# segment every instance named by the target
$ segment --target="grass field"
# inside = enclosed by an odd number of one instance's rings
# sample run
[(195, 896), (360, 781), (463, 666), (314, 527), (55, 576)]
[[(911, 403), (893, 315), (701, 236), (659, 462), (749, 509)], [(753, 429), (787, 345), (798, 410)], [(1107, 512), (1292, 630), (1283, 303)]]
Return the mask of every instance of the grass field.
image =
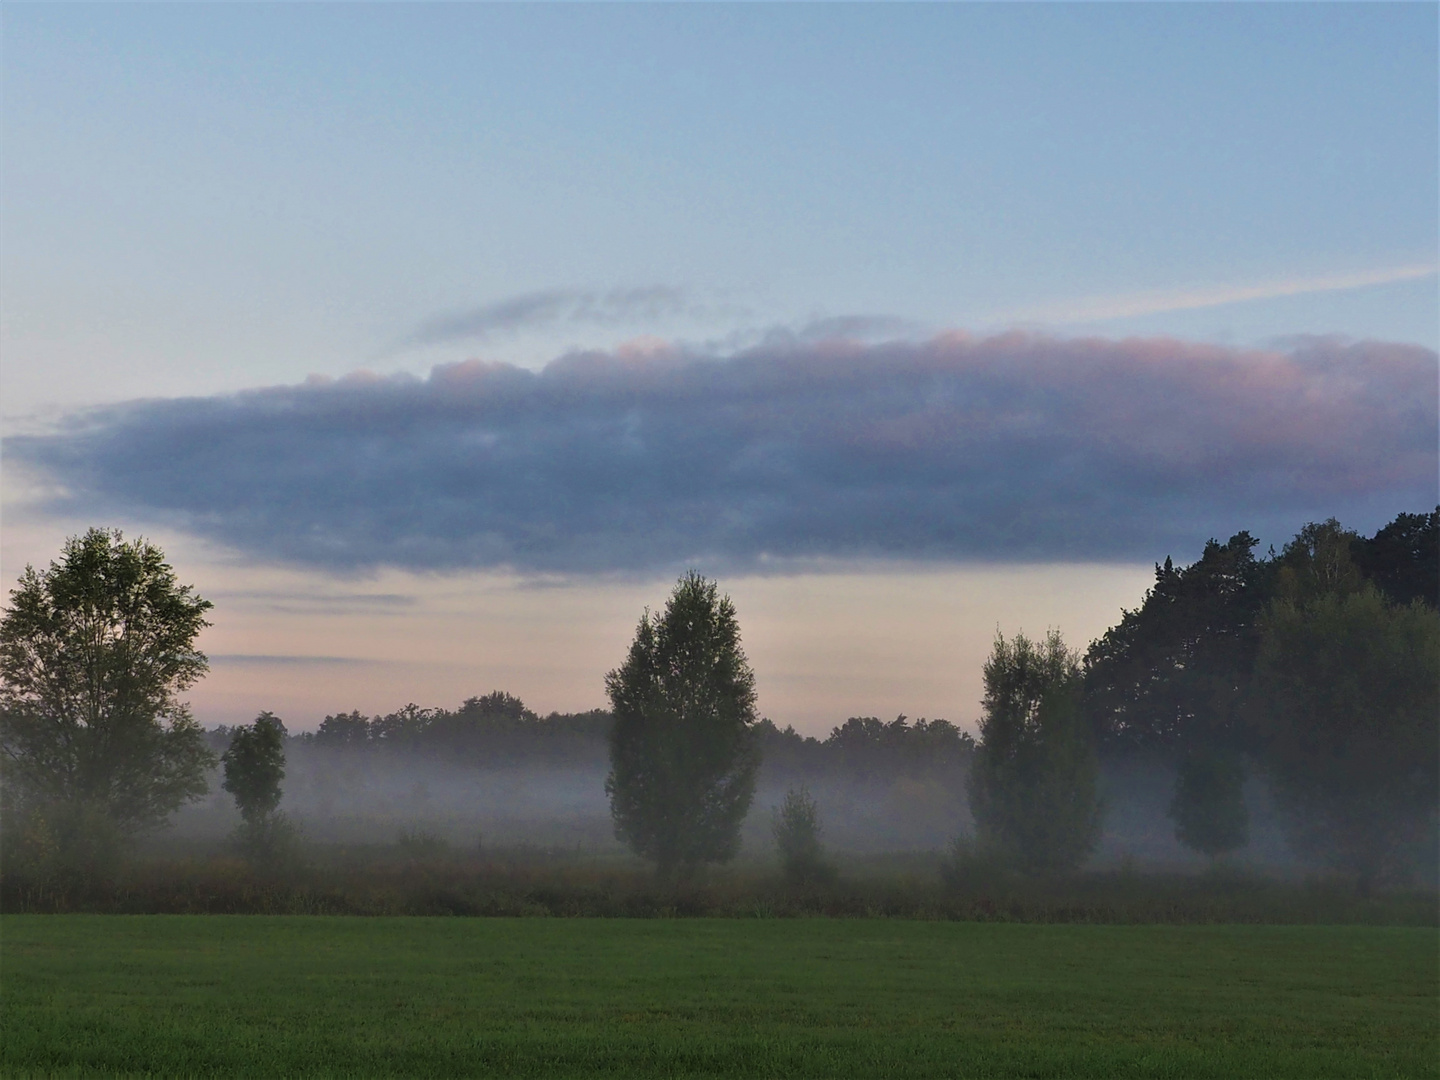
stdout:
[(1373, 927), (1091, 926), (820, 919), (658, 920), (9, 915), (0, 920), (4, 1075), (230, 1075), (993, 1076), (1440, 1076), (1439, 937), (1434, 929)]

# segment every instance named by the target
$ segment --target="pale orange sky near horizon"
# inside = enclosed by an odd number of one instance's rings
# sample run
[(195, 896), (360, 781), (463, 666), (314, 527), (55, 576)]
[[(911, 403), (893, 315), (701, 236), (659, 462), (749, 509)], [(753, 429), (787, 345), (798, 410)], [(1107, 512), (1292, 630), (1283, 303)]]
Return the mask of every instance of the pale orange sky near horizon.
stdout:
[[(664, 606), (673, 579), (547, 582), (494, 573), (420, 574), (392, 571), (355, 579), (244, 564), (182, 535), (126, 528), (127, 535), (144, 534), (164, 548), (180, 579), (216, 604), (199, 644), (211, 658), (211, 672), (185, 696), (204, 725), (247, 723), (262, 709), (274, 711), (295, 731), (313, 730), (326, 714), (355, 709), (374, 716), (406, 705), (455, 707), (467, 697), (505, 689), (541, 714), (604, 707), (603, 674), (622, 662), (643, 608)], [(745, 650), (756, 673), (761, 712), (779, 724), (821, 737), (850, 716), (946, 718), (972, 731), (979, 714), (981, 668), (997, 631), (1038, 635), (1054, 627), (1081, 650), (1141, 599), (1154, 576), (1151, 565), (861, 566), (774, 576), (740, 575), (719, 580), (738, 608)], [(27, 561), (41, 568), (57, 555), (66, 535), (84, 531), (81, 523), (11, 518), (0, 546), (6, 596)]]

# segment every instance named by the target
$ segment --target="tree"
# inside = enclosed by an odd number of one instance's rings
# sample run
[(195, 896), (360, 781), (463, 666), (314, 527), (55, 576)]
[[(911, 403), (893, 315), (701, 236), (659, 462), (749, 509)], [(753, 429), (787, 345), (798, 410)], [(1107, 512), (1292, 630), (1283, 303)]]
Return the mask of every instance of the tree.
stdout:
[(295, 839), (295, 831), (286, 816), (278, 810), (282, 795), (281, 783), (285, 775), (285, 726), (279, 718), (266, 710), (252, 724), (233, 728), (229, 745), (221, 759), (224, 772), (223, 786), (234, 798), (243, 822), (236, 838), (240, 850), (256, 861), (273, 862), (287, 854)]
[(372, 736), (371, 720), (357, 711), (328, 715), (323, 719), (315, 735), (315, 744), (329, 747), (363, 748), (370, 744)]
[(87, 832), (111, 829), (117, 838), (160, 823), (181, 804), (204, 795), (206, 770), (215, 764), (201, 730), (178, 695), (205, 674), (208, 664), (194, 642), (212, 605), (179, 583), (159, 548), (141, 539), (125, 542), (120, 532), (95, 529), (66, 541), (61, 558), (42, 573), (27, 565), (0, 623), (0, 740), (11, 796), (45, 821), (62, 846), (91, 844)]
[(1369, 539), (1358, 538), (1351, 544), (1351, 556), (1358, 568), (1394, 603), (1405, 605), (1417, 599), (1432, 607), (1440, 606), (1440, 507), (1427, 514), (1401, 513)]
[(252, 824), (263, 820), (277, 811), (282, 795), (281, 782), (285, 777), (284, 723), (267, 710), (261, 713), (252, 725), (233, 728), (229, 746), (221, 758), (224, 772), (223, 788), (232, 794), (243, 821)]
[(643, 613), (625, 663), (605, 677), (614, 719), (610, 735), (611, 769), (606, 785), (617, 835), (642, 857), (655, 861), (660, 879), (686, 876), (703, 863), (728, 861), (738, 848), (740, 826), (752, 800), (759, 757), (750, 727), (757, 721), (754, 677), (742, 649), (734, 606), (728, 597), (719, 597), (716, 583), (691, 572), (679, 581), (660, 618)]
[(821, 842), (821, 830), (817, 805), (805, 786), (787, 790), (783, 804), (774, 810), (772, 816), (772, 833), (780, 856), (783, 874), (788, 881), (800, 885), (821, 883), (834, 879), (834, 869), (827, 862)]
[(1176, 763), (1177, 779), (1170, 811), (1180, 843), (1213, 857), (1243, 845), (1249, 837), (1242, 754), (1254, 748), (1244, 717), (1245, 700), (1259, 639), (1258, 622), (1272, 588), (1275, 567), (1254, 557), (1255, 538), (1242, 530), (1223, 544), (1210, 539), (1196, 564), (1176, 568), (1169, 558), (1156, 567), (1156, 581), (1138, 610), (1123, 612), (1122, 621), (1090, 646), (1084, 662), (1084, 710), (1103, 743), (1117, 750), (1153, 754)]
[(1242, 530), (1223, 544), (1209, 540), (1199, 561), (1187, 567), (1176, 567), (1169, 558), (1156, 567), (1155, 582), (1138, 610), (1122, 612), (1122, 621), (1089, 646), (1084, 663), (1084, 705), (1100, 739), (1112, 746), (1168, 752), (1196, 743), (1233, 742), (1238, 734), (1245, 681), (1258, 645), (1257, 621), (1270, 595), (1270, 567), (1253, 556), (1258, 540)]
[(1176, 568), (1169, 559), (1156, 567), (1156, 580), (1139, 610), (1124, 612), (1121, 622), (1093, 644), (1086, 654), (1084, 708), (1103, 744), (1112, 750), (1149, 752), (1176, 762), (1177, 780), (1171, 811), (1179, 841), (1212, 857), (1243, 845), (1249, 830), (1244, 796), (1245, 758), (1261, 754), (1264, 743), (1249, 706), (1264, 614), (1277, 596), (1302, 605), (1321, 595), (1355, 593), (1369, 580), (1396, 604), (1418, 599), (1434, 608), (1440, 595), (1440, 512), (1401, 514), (1367, 540), (1333, 519), (1305, 525), (1278, 557), (1255, 559), (1255, 538), (1242, 531), (1223, 544), (1210, 540), (1196, 564)]
[[(1440, 713), (1440, 614), (1419, 599), (1404, 607), (1391, 604), (1368, 582), (1350, 590), (1320, 591), (1302, 580), (1296, 598), (1281, 596), (1267, 613), (1255, 675), (1255, 722), (1265, 741), (1264, 761), (1279, 799), (1288, 812), (1292, 843), (1302, 852), (1354, 874), (1363, 893), (1388, 875), (1404, 876), (1410, 856), (1433, 842), (1440, 747), (1436, 718)], [(1326, 573), (1324, 577), (1346, 583), (1349, 577)]]
[(1038, 644), (1018, 633), (1010, 642), (999, 634), (984, 669), (985, 698), (969, 791), (970, 804), (982, 847), (1008, 858), (1026, 871), (1043, 873), (1075, 869), (1090, 853), (1098, 838), (1102, 806), (1096, 793), (1097, 767), (1091, 734), (1081, 717), (1079, 706), (1080, 671), (1078, 658), (1053, 630)]

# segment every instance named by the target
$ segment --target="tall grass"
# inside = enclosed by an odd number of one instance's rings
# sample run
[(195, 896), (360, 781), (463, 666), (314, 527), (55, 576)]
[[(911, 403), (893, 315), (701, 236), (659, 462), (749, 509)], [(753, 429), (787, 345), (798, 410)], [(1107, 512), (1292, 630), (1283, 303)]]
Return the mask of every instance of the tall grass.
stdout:
[(269, 868), (226, 855), (133, 859), (107, 880), (46, 881), (7, 872), (0, 880), (0, 909), (9, 912), (167, 913), (662, 917), (711, 916), (739, 918), (816, 916), (1066, 923), (1350, 923), (1435, 926), (1439, 921), (1435, 889), (1396, 890), (1369, 897), (1357, 897), (1351, 883), (1334, 879), (1289, 880), (1231, 869), (1202, 874), (1142, 873), (1127, 869), (1044, 878), (1023, 876), (976, 862), (958, 864), (937, 854), (837, 860), (838, 877), (796, 884), (765, 863), (744, 863), (712, 870), (681, 886), (661, 887), (648, 868), (626, 857), (527, 848), (459, 850), (410, 834), (386, 847), (311, 846), (305, 861)]

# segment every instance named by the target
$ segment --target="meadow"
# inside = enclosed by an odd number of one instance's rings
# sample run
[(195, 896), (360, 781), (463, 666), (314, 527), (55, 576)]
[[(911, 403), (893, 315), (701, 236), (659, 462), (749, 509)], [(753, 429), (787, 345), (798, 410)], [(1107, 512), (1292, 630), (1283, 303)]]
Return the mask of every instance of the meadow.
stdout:
[(3, 940), (4, 1075), (325, 1076), (402, 1075), (621, 1076), (1434, 1076), (1440, 1073), (1440, 1000), (1437, 996), (1437, 931), (1427, 927), (1035, 925), (878, 919), (528, 919), (43, 915), (4, 915)]

